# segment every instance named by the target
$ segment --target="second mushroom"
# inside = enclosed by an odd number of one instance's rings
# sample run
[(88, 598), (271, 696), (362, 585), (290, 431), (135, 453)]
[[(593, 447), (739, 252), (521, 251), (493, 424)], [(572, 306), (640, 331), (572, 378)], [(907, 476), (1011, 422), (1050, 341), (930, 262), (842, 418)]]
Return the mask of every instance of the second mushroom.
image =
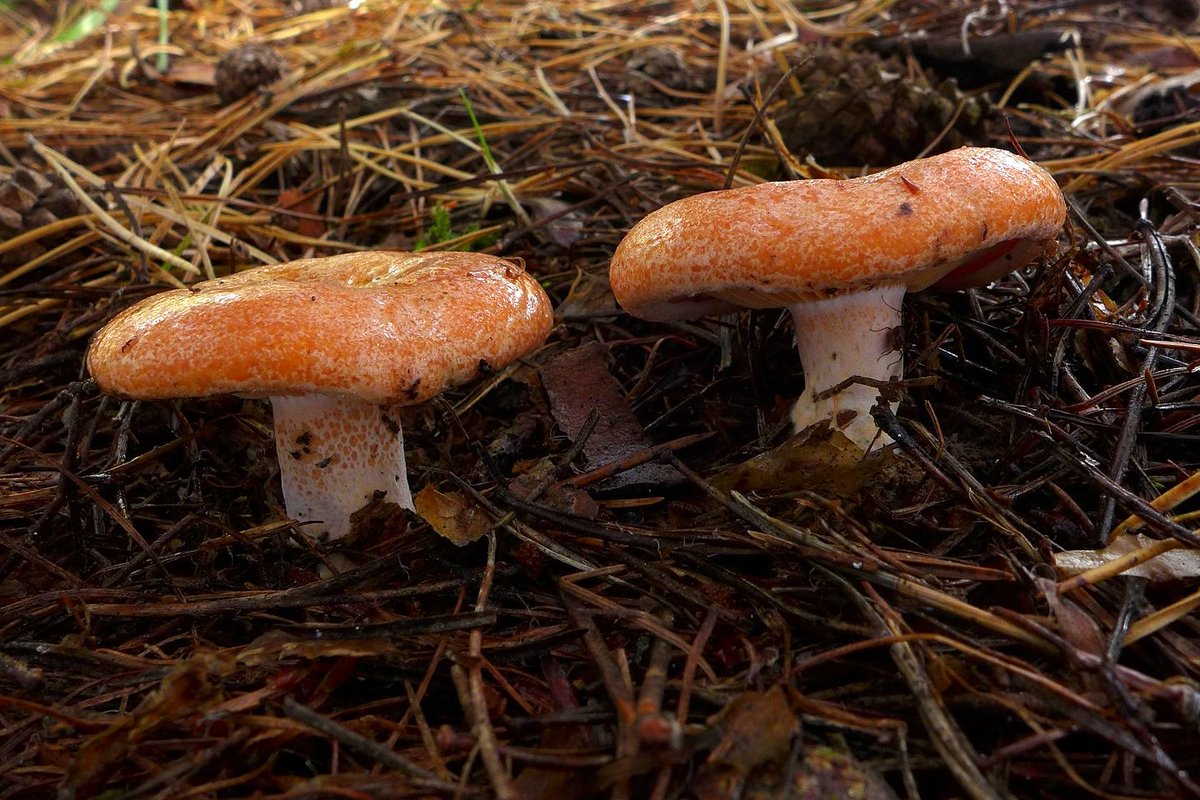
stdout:
[(878, 442), (886, 443), (870, 414), (880, 383), (902, 376), (903, 362), (896, 343), (904, 293), (928, 288), (953, 289), (981, 285), (1031, 262), (1057, 234), (1065, 221), (1065, 200), (1048, 171), (1015, 154), (993, 148), (963, 148), (854, 179), (777, 182), (694, 195), (660, 208), (637, 223), (619, 245), (609, 266), (613, 293), (627, 312), (653, 321), (692, 318), (744, 308), (786, 307), (792, 313), (806, 385), (791, 414), (796, 432), (827, 419), (865, 452)]

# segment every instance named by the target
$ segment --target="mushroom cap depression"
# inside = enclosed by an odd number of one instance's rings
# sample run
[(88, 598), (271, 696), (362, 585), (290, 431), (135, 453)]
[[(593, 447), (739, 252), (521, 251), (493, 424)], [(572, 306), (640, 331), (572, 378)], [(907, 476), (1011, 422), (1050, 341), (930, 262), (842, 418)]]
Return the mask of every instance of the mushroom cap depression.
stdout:
[(962, 148), (944, 154), (903, 164), (866, 177), (843, 180), (820, 179), (769, 183), (690, 196), (656, 210), (635, 225), (617, 248), (610, 265), (611, 288), (627, 312), (656, 321), (725, 313), (740, 307), (767, 308), (898, 283), (915, 292), (939, 281), (945, 289), (981, 284), (1024, 265), (1060, 230), (1065, 220), (1065, 200), (1049, 172), (1016, 154), (992, 148)]
[(315, 393), (340, 395), (380, 404), (409, 404), (424, 401), (445, 388), (506, 364), (541, 345), (553, 324), (550, 302), (541, 287), (519, 264), (483, 254), (452, 252), (360, 252), (261, 267), (152, 296), (119, 314), (93, 338), (88, 355), (89, 369), (103, 391), (132, 398), (155, 399), (235, 393), (258, 396)]

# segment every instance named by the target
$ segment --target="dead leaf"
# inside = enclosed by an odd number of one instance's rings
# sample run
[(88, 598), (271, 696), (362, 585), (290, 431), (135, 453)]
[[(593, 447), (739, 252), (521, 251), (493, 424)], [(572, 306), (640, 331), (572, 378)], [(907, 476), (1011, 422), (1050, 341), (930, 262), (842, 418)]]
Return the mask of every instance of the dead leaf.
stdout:
[(747, 692), (733, 699), (710, 722), (721, 729), (723, 737), (707, 758), (707, 763), (725, 765), (745, 774), (764, 763), (786, 756), (790, 750), (792, 737), (799, 731), (799, 721), (791, 709), (783, 686), (776, 686), (764, 692)]
[(1046, 579), (1038, 579), (1034, 582), (1041, 590), (1060, 634), (1070, 643), (1083, 652), (1098, 656), (1104, 655), (1107, 645), (1107, 640), (1093, 616), (1072, 600), (1058, 593), (1056, 582)]
[(541, 223), (548, 218), (554, 217), (541, 225), (540, 229), (552, 243), (566, 249), (580, 239), (583, 223), (579, 211), (568, 211), (572, 204), (555, 198), (545, 197), (534, 197), (525, 202), (533, 209), (533, 222)]
[(368, 547), (375, 542), (393, 540), (406, 534), (413, 522), (414, 517), (408, 510), (396, 503), (385, 500), (382, 492), (378, 492), (373, 500), (351, 515), (351, 533), (342, 541), (342, 545), (350, 543), (357, 547)]
[(239, 665), (245, 667), (273, 667), (283, 662), (311, 661), (333, 658), (381, 658), (395, 655), (398, 651), (396, 644), (382, 637), (347, 640), (330, 640), (304, 639), (278, 629), (273, 629), (259, 637), (240, 651), (237, 656)]
[(692, 789), (700, 800), (715, 800), (742, 795), (747, 782), (755, 772), (769, 765), (786, 761), (791, 750), (793, 740), (800, 730), (800, 721), (789, 705), (785, 689), (777, 685), (764, 692), (747, 692), (734, 698), (708, 723), (720, 731), (720, 739), (692, 781)]
[[(593, 411), (598, 415), (598, 421), (582, 447), (589, 470), (641, 453), (652, 445), (623, 395), (620, 386), (608, 371), (604, 358), (604, 347), (598, 343), (592, 342), (554, 358), (541, 369), (542, 382), (550, 402), (552, 415), (561, 430), (574, 441), (580, 434)], [(649, 494), (682, 483), (685, 478), (673, 467), (657, 462), (647, 462), (624, 471), (595, 484), (600, 494)]]
[[(1160, 541), (1143, 535), (1126, 533), (1118, 536), (1106, 548), (1098, 549), (1065, 551), (1054, 554), (1055, 567), (1061, 576), (1073, 576), (1145, 549), (1162, 545)], [(1119, 574), (1147, 578), (1154, 582), (1200, 576), (1200, 550), (1174, 549), (1146, 559)]]
[(1187, 122), (1193, 122), (1200, 111), (1200, 101), (1197, 97), (1200, 92), (1200, 70), (1193, 69), (1185, 73), (1145, 84), (1132, 93), (1122, 96), (1113, 103), (1114, 110), (1130, 119), (1134, 125), (1135, 132), (1144, 137)]
[(861, 449), (847, 438), (842, 432), (831, 429), (827, 424), (807, 428), (775, 448), (722, 471), (710, 480), (718, 488), (743, 492), (774, 491), (801, 488), (848, 497), (858, 492), (890, 458), (890, 450), (876, 451), (864, 457)]
[(414, 503), (417, 513), (428, 522), (437, 533), (458, 546), (462, 546), (477, 540), (490, 528), (491, 521), (483, 510), (469, 501), (459, 492), (442, 493), (430, 485), (427, 485), (414, 496)]
[(507, 488), (510, 492), (525, 499), (538, 502), (544, 506), (560, 511), (575, 517), (586, 519), (594, 519), (599, 515), (600, 506), (585, 490), (563, 483), (550, 483), (558, 466), (548, 458), (541, 460), (513, 479)]
[(307, 237), (318, 238), (325, 232), (325, 224), (320, 218), (320, 211), (312, 194), (301, 189), (287, 189), (280, 192), (277, 200), (280, 211), (272, 215), (273, 221), (281, 227)]

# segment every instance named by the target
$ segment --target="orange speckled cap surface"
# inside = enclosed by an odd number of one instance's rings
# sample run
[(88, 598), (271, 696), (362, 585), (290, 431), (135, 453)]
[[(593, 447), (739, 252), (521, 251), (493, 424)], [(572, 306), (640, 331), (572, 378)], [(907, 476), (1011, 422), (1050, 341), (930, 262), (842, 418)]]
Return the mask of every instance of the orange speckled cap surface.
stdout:
[(155, 295), (122, 312), (94, 336), (88, 352), (88, 368), (103, 391), (127, 397), (153, 399), (235, 393), (265, 395), (315, 392), (353, 396), (380, 403), (420, 403), (448, 386), (472, 379), (482, 371), (502, 366), (540, 346), (552, 329), (551, 303), (538, 283), (517, 264), (492, 256), (470, 253), (361, 252), (267, 266)]
[(722, 313), (738, 306), (767, 307), (788, 304), (800, 299), (896, 283), (917, 291), (979, 255), (997, 249), (1004, 258), (1008, 242), (1052, 240), (1065, 222), (1065, 200), (1049, 172), (1016, 154), (992, 148), (963, 148), (856, 179), (777, 182), (690, 196), (656, 210), (637, 223), (619, 245), (610, 264), (611, 286), (620, 304), (632, 315), (662, 320)]

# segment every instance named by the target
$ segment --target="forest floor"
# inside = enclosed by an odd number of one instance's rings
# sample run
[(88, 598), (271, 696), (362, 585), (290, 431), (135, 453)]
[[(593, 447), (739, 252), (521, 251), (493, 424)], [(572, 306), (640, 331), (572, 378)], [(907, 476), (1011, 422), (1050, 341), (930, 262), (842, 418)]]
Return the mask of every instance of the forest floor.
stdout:
[[(15, 2), (0, 7), (0, 800), (43, 798), (806, 798), (1200, 797), (1200, 530), (1200, 446), (1200, 249), (1200, 36), (1192, 3), (1174, 2), (946, 2), (375, 2), (342, 5), (224, 0), (169, 4)], [(367, 249), (466, 248), (521, 261), (555, 303), (550, 341), (527, 358), (403, 413), (409, 469), (421, 516), (372, 508), (344, 540), (316, 544), (283, 514), (267, 403), (230, 396), (137, 403), (100, 393), (83, 363), (89, 338), (113, 315), (149, 294), (267, 263)], [(788, 315), (778, 308), (667, 325), (625, 316), (608, 290), (607, 264), (624, 233), (650, 210), (690, 194), (768, 180), (854, 176), (966, 143), (1021, 150), (1056, 176), (1070, 205), (1063, 234), (1032, 266), (977, 290), (908, 296), (898, 411), (876, 410), (895, 444), (866, 460), (826, 431), (789, 438), (788, 409), (804, 385)]]

